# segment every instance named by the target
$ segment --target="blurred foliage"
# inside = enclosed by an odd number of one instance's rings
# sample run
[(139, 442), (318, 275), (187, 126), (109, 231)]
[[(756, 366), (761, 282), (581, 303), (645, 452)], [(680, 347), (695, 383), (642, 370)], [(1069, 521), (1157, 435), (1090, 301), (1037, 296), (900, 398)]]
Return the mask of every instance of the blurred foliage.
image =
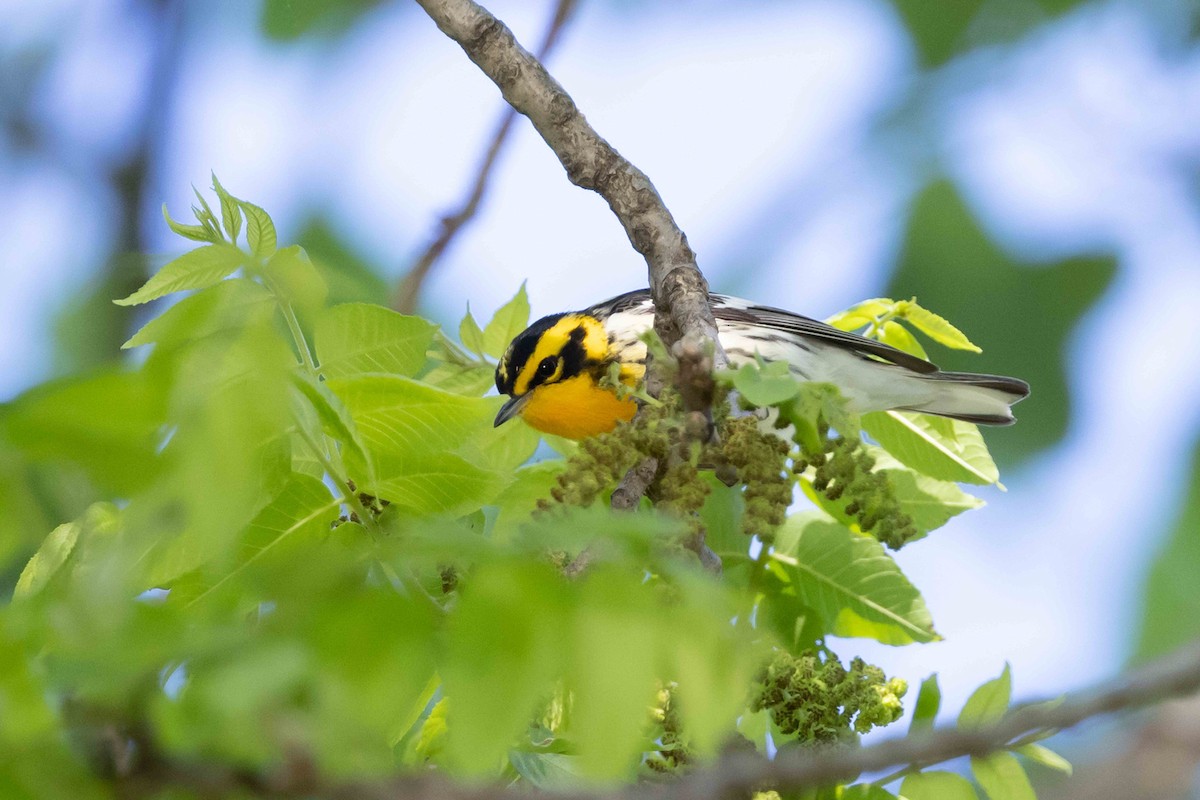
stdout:
[(263, 32), (272, 39), (289, 40), (306, 35), (336, 36), (348, 30), (362, 14), (380, 5), (383, 0), (264, 0), (260, 21)]
[[(744, 397), (773, 408), (797, 431), (793, 440), (760, 430), (751, 416), (722, 421), (729, 436), (716, 454), (739, 475), (729, 486), (700, 471), (701, 451), (687, 449), (683, 416), (667, 402), (612, 438), (576, 448), (571, 458), (529, 464), (540, 438), (522, 423), (492, 426), (500, 398), (486, 397), (495, 358), (530, 319), (524, 287), (483, 326), (465, 316), (460, 345), (432, 323), (365, 302), (329, 302), (374, 296), (381, 288), (362, 264), (317, 223), (306, 232), (318, 255), (280, 243), (266, 211), (229, 193), (214, 178), (215, 204), (199, 195), (195, 225), (165, 217), (172, 230), (200, 245), (167, 264), (118, 305), (141, 305), (181, 291), (189, 293), (145, 324), (124, 346), (150, 351), (135, 365), (107, 365), (43, 384), (0, 408), (0, 503), (4, 573), (39, 541), (0, 613), (0, 785), (13, 797), (100, 796), (111, 788), (104, 767), (115, 742), (160, 759), (266, 774), (300, 754), (324, 780), (361, 780), (430, 768), (461, 776), (563, 787), (594, 779), (629, 781), (692, 769), (738, 735), (761, 751), (856, 738), (901, 716), (906, 685), (859, 659), (842, 660), (828, 647), (831, 634), (899, 645), (937, 639), (930, 611), (884, 545), (902, 528), (919, 539), (977, 503), (953, 482), (937, 477), (937, 453), (953, 449), (980, 474), (992, 463), (976, 431), (923, 425), (894, 457), (862, 441), (835, 388), (800, 383), (766, 364), (726, 375)], [(903, 324), (959, 348), (973, 345), (944, 319), (909, 301), (875, 300), (845, 314), (842, 322), (915, 351), (923, 348)], [(617, 514), (605, 500), (642, 446), (679, 454), (638, 511)], [(1008, 672), (972, 697), (963, 719), (1004, 712)], [(1024, 779), (1022, 763), (1006, 752), (975, 770), (983, 785)], [(705, 570), (689, 543), (702, 530), (726, 567), (719, 577)], [(917, 729), (936, 715), (939, 699), (934, 678), (921, 688)], [(786, 517), (785, 506), (797, 484), (823, 508)], [(894, 798), (884, 786), (863, 784), (844, 790), (845, 797)], [(784, 489), (768, 503), (759, 483)], [(586, 552), (581, 577), (564, 574)]]
[(305, 250), (328, 287), (328, 303), (333, 304), (356, 301), (387, 304), (392, 287), (382, 276), (388, 271), (367, 261), (336, 233), (324, 217), (315, 217), (303, 226), (297, 237), (298, 242)]
[(931, 2), (927, 0), (892, 0), (911, 36), (917, 51), (919, 64), (926, 68), (937, 68), (958, 55), (975, 47), (1013, 40), (1049, 18), (1081, 4), (1084, 0), (955, 0), (951, 2)]
[(983, 351), (982, 357), (951, 350), (932, 353), (932, 360), (944, 369), (988, 372), (1021, 377), (1032, 386), (1031, 396), (1014, 408), (1020, 424), (988, 435), (989, 445), (999, 463), (1011, 465), (1057, 443), (1066, 433), (1072, 409), (1066, 365), (1068, 339), (1080, 318), (1107, 289), (1115, 273), (1115, 260), (1110, 257), (1077, 257), (1050, 264), (1023, 264), (1004, 252), (988, 238), (951, 184), (941, 181), (930, 186), (915, 200), (899, 265), (887, 288), (893, 296), (913, 296), (956, 322)]
[(1136, 638), (1133, 659), (1140, 661), (1164, 654), (1200, 637), (1200, 594), (1196, 582), (1200, 574), (1200, 444), (1193, 454), (1189, 483), (1184, 498), (1166, 538), (1149, 569), (1142, 595), (1144, 605)]

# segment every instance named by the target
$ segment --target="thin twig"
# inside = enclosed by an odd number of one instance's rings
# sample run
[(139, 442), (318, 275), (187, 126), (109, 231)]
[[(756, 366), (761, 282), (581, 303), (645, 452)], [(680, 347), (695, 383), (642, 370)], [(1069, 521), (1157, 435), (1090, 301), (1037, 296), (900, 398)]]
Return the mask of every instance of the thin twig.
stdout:
[[(424, 282), (435, 265), (461, 230), (474, 218), (486, 193), (493, 169), (504, 147), (517, 116), (516, 110), (506, 105), (506, 109), (494, 132), (467, 197), (455, 212), (444, 214), (440, 221), (439, 231), (398, 285), (391, 306), (400, 313), (411, 314), (417, 310), (419, 295)], [(578, 0), (557, 0), (555, 10), (537, 51), (538, 61), (545, 61), (561, 38), (561, 34), (578, 4)]]

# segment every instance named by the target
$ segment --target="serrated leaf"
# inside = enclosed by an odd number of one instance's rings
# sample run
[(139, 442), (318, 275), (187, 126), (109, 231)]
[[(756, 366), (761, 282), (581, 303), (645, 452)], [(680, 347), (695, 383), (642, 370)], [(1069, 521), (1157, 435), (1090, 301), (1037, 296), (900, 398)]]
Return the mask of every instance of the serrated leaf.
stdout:
[(214, 236), (210, 229), (202, 225), (190, 225), (179, 223), (170, 217), (166, 203), (162, 204), (162, 215), (169, 228), (177, 234), (191, 240), (212, 243), (219, 243), (222, 239), (218, 236)]
[(922, 681), (915, 706), (913, 708), (910, 731), (922, 730), (931, 728), (940, 709), (941, 695), (937, 674), (934, 673)]
[(1069, 776), (1073, 775), (1073, 766), (1068, 760), (1056, 752), (1038, 743), (1028, 743), (1015, 748), (1016, 752), (1041, 765)]
[(151, 344), (172, 347), (236, 328), (266, 322), (275, 312), (276, 307), (272, 295), (260, 284), (245, 278), (234, 278), (224, 280), (184, 298), (147, 323), (121, 346), (125, 349)]
[(481, 356), (485, 354), (484, 335), (483, 331), (475, 320), (468, 305), (466, 313), (459, 326), (459, 337), (462, 345), (471, 351)]
[[(906, 468), (884, 451), (875, 447), (867, 446), (876, 463), (875, 470), (887, 476), (893, 495), (899, 503), (902, 512), (911, 517), (920, 537), (940, 527), (960, 513), (985, 505), (984, 501), (965, 492), (952, 482), (939, 480)], [(828, 503), (822, 502), (822, 507), (828, 509)], [(835, 518), (842, 518), (835, 513)]]
[(524, 282), (516, 295), (499, 309), (483, 330), (482, 344), (484, 353), (495, 358), (501, 358), (512, 340), (529, 326), (530, 307)]
[(999, 478), (998, 470), (977, 427), (970, 423), (908, 412), (887, 411), (867, 413), (862, 416), (863, 429), (901, 463), (931, 477), (943, 480), (983, 485), (996, 483)]
[(238, 200), (239, 205), (245, 215), (247, 242), (252, 253), (261, 258), (269, 257), (275, 252), (277, 244), (276, 230), (273, 221), (267, 212), (258, 206), (243, 200)]
[(797, 597), (807, 606), (822, 614), (829, 632), (839, 636), (873, 638), (885, 644), (896, 645), (939, 640), (923, 598), (877, 540), (855, 534), (843, 526), (812, 514), (797, 514), (789, 518), (776, 534), (776, 547), (771, 556), (774, 571), (790, 583)]
[(230, 195), (220, 183), (215, 174), (211, 173), (213, 189), (219, 197), (222, 213), (222, 223), (231, 243), (235, 243), (241, 230), (242, 214), (238, 200)]
[(425, 354), (435, 334), (436, 326), (418, 317), (403, 315), (381, 306), (361, 303), (347, 303), (327, 309), (317, 318), (314, 335), (316, 352), (322, 373), (328, 378), (342, 378), (364, 373), (385, 373), (412, 376), (425, 364)]
[(900, 795), (907, 800), (979, 800), (976, 791), (968, 779), (954, 773), (943, 771), (925, 771), (906, 776), (900, 788)]
[(787, 361), (774, 361), (762, 364), (752, 363), (743, 364), (738, 370), (728, 373), (737, 392), (749, 403), (755, 406), (764, 407), (781, 403), (797, 396), (802, 385), (791, 372)]
[(1007, 663), (1000, 676), (983, 684), (974, 691), (965, 704), (958, 718), (958, 726), (965, 728), (979, 728), (995, 723), (1005, 715), (1011, 700), (1011, 670)]
[(971, 342), (965, 334), (947, 320), (935, 313), (917, 304), (915, 297), (911, 300), (898, 304), (899, 315), (911, 322), (917, 329), (937, 342), (951, 348), (977, 353), (983, 351)]
[(193, 212), (199, 222), (208, 230), (215, 240), (221, 240), (220, 224), (215, 215), (212, 211), (207, 201), (193, 184), (193, 191), (200, 206), (192, 206)]
[(999, 752), (983, 758), (973, 757), (971, 761), (972, 773), (990, 800), (1036, 800), (1036, 795), (1021, 764), (1011, 753)]
[(192, 250), (165, 265), (138, 290), (125, 298), (113, 301), (118, 305), (125, 306), (139, 305), (175, 292), (204, 288), (216, 283), (245, 265), (245, 256), (238, 248), (225, 244), (212, 244)]

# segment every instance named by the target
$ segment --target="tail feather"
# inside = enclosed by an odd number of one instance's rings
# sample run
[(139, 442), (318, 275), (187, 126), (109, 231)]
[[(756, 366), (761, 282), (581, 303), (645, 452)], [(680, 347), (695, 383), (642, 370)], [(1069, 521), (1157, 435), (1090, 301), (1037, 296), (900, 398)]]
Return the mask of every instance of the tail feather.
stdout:
[(1010, 406), (1029, 395), (1029, 384), (1019, 379), (1003, 376), (955, 372), (938, 372), (920, 376), (921, 380), (941, 384), (933, 399), (920, 404), (899, 409), (933, 414), (977, 424), (998, 425), (1009, 425), (1015, 422)]

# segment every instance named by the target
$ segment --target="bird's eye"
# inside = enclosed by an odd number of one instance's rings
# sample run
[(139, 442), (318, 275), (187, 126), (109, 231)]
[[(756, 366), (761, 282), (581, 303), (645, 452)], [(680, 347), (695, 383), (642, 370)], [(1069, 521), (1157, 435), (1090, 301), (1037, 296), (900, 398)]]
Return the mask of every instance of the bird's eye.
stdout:
[(547, 378), (553, 375), (556, 369), (557, 361), (555, 357), (547, 357), (540, 362), (537, 368), (537, 375), (543, 378)]

